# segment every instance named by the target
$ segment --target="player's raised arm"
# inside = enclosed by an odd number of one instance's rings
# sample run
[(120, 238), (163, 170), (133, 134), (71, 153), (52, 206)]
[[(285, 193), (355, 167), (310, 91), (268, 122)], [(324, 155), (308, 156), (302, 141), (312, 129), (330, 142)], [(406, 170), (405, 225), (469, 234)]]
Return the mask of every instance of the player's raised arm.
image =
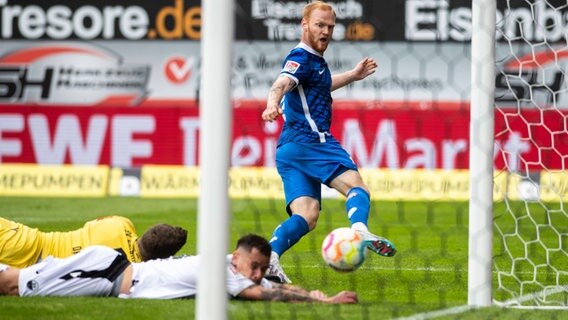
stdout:
[(361, 80), (374, 73), (378, 67), (377, 63), (374, 59), (366, 57), (364, 58), (351, 70), (332, 76), (332, 81), (331, 92), (355, 81)]
[(271, 288), (265, 288), (259, 285), (255, 285), (244, 290), (237, 296), (242, 299), (253, 300), (278, 301), (285, 302), (312, 302), (334, 304), (353, 304), (358, 302), (357, 294), (355, 292), (343, 291), (334, 296), (329, 297), (322, 292), (318, 290), (311, 291), (309, 292), (297, 286), (284, 285)]
[(265, 121), (272, 121), (276, 119), (281, 115), (283, 111), (280, 107), (280, 102), (285, 93), (286, 93), (294, 88), (296, 84), (291, 78), (284, 76), (279, 76), (275, 81), (272, 86), (269, 93), (267, 100), (267, 105), (265, 109), (262, 114), (262, 119)]

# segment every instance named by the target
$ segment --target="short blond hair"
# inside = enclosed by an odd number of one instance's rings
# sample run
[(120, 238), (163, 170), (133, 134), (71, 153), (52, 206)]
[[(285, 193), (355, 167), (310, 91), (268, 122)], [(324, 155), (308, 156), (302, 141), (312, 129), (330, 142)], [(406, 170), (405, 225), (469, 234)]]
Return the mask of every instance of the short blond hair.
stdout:
[(331, 11), (333, 14), (335, 19), (336, 15), (335, 11), (332, 6), (322, 1), (318, 0), (311, 2), (304, 6), (303, 13), (303, 19), (307, 20), (308, 22), (309, 18), (314, 10), (319, 9), (325, 11)]

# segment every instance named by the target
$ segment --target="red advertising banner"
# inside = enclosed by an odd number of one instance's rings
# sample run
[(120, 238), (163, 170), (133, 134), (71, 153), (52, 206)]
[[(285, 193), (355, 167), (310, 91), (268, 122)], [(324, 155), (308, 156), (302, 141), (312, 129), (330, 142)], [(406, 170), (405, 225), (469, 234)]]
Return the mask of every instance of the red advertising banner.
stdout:
[[(197, 108), (162, 107), (132, 108), (126, 107), (107, 107), (97, 108), (18, 106), (2, 105), (0, 109), (0, 163), (75, 164), (105, 164), (122, 167), (139, 166), (149, 164), (194, 166), (198, 164), (199, 119)], [(463, 169), (469, 166), (469, 110), (357, 109), (335, 108), (332, 132), (361, 167)], [(495, 167), (512, 170), (561, 169), (567, 167), (568, 141), (568, 112), (534, 110), (513, 111), (497, 111), (495, 117)], [(282, 122), (264, 123), (261, 118), (262, 109), (244, 104), (234, 109), (231, 161), (233, 166), (274, 166), (274, 155)]]

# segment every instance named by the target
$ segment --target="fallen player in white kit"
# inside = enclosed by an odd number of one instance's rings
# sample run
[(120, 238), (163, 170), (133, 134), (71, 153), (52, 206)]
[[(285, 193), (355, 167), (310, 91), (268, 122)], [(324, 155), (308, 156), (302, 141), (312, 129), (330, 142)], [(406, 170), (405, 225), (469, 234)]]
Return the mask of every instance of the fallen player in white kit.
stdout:
[[(75, 255), (67, 258), (49, 258), (35, 265), (21, 269), (0, 264), (0, 295), (31, 296), (106, 296), (124, 298), (136, 298), (169, 299), (194, 297), (197, 292), (197, 282), (200, 264), (200, 256), (188, 256), (154, 260), (138, 263), (130, 263), (124, 254), (104, 246), (90, 246)], [(330, 303), (358, 303), (356, 292), (344, 291), (329, 297), (319, 290), (309, 291), (297, 286), (272, 282), (264, 278), (269, 262), (271, 251), (270, 244), (261, 236), (250, 234), (239, 239), (235, 251), (228, 256), (226, 288), (228, 293), (235, 298), (250, 300), (296, 301)]]

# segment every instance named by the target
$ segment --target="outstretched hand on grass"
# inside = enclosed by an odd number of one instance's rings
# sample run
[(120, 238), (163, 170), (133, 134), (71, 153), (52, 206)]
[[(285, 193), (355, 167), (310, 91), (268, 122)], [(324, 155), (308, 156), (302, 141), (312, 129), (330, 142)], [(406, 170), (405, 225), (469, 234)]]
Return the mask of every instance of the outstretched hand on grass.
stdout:
[(356, 293), (351, 291), (342, 291), (337, 294), (331, 297), (325, 299), (324, 302), (332, 304), (353, 304), (358, 303), (358, 298)]

